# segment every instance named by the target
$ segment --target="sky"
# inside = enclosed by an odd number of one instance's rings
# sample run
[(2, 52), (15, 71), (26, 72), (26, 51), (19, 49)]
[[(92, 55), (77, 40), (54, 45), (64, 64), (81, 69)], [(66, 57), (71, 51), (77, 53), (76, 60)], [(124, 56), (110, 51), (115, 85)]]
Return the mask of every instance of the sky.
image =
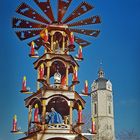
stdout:
[[(80, 62), (79, 77), (80, 83), (76, 89), (79, 93), (83, 88), (85, 79), (89, 81), (90, 86), (94, 80), (97, 79), (97, 73), (100, 66), (100, 61), (103, 62), (102, 66), (104, 70), (106, 78), (111, 80), (113, 85), (115, 129), (116, 135), (121, 131), (128, 130), (128, 131), (133, 130), (140, 135), (140, 123), (139, 119), (140, 113), (140, 101), (139, 103), (140, 95), (140, 77), (139, 73), (140, 69), (140, 62), (139, 64), (140, 56), (139, 54), (140, 50), (140, 7), (139, 9), (140, 1), (138, 0), (93, 0), (85, 0), (96, 7), (89, 14), (82, 16), (85, 18), (94, 15), (100, 15), (102, 22), (100, 25), (90, 26), (94, 29), (95, 28), (102, 30), (98, 38), (94, 39), (90, 37), (86, 38), (92, 42), (90, 46), (83, 49), (84, 61)], [(27, 128), (27, 116), (28, 110), (24, 106), (24, 100), (28, 95), (23, 95), (19, 92), (21, 88), (22, 78), (25, 74), (27, 77), (27, 83), (34, 92), (36, 88), (36, 71), (34, 70), (33, 63), (35, 60), (28, 58), (29, 48), (26, 41), (20, 41), (17, 37), (12, 26), (12, 17), (17, 16), (22, 17), (15, 13), (15, 10), (21, 2), (26, 2), (34, 7), (35, 5), (32, 1), (26, 0), (20, 0), (22, 1), (14, 0), (2, 0), (0, 6), (0, 74), (0, 104), (1, 108), (0, 119), (0, 140), (16, 140), (22, 137), (22, 135), (17, 136), (10, 133), (12, 126), (12, 119), (14, 114), (17, 114), (18, 120), (18, 126), (25, 132)], [(73, 0), (72, 5), (68, 11), (67, 15), (82, 1), (80, 0)], [(85, 110), (87, 113), (90, 109), (90, 103), (89, 105), (90, 98), (86, 98), (87, 104)], [(57, 14), (54, 6), (57, 2), (52, 0), (51, 2), (53, 6), (54, 14)], [(85, 36), (81, 36), (85, 38)]]

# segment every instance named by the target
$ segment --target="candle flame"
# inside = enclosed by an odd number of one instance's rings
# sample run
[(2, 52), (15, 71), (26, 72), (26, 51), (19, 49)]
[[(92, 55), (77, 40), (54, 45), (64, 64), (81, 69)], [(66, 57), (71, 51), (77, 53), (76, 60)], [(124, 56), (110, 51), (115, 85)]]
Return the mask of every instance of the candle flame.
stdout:
[(17, 121), (17, 115), (14, 115), (13, 120), (16, 121)]
[(71, 32), (70, 35), (73, 36), (73, 32)]
[(44, 66), (45, 65), (41, 64), (41, 68), (44, 68)]
[(77, 65), (76, 67), (75, 65), (75, 71), (79, 70), (78, 69)]
[(35, 108), (38, 108), (38, 104), (35, 104)]
[(80, 44), (79, 49), (80, 50), (82, 51), (82, 46)]
[(23, 80), (26, 81), (26, 76), (25, 77), (24, 75)]
[(32, 48), (33, 47), (34, 47), (35, 44), (33, 40), (31, 43)]
[(48, 34), (48, 29), (45, 29), (45, 34)]
[(80, 111), (82, 110), (82, 106), (80, 105), (78, 105), (79, 112)]
[(95, 122), (95, 120), (93, 116), (92, 118), (92, 122)]
[(85, 82), (87, 88), (88, 84), (88, 81), (87, 80)]

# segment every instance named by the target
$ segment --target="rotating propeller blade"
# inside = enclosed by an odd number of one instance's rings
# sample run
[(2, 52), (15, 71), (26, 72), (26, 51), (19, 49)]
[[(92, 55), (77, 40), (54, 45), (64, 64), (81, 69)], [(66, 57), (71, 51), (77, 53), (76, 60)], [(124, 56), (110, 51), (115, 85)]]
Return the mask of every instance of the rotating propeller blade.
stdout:
[(30, 21), (18, 18), (14, 17), (13, 20), (13, 28), (44, 28), (47, 26), (45, 24), (41, 24)]
[(91, 43), (87, 41), (76, 36), (75, 37), (75, 42), (80, 45), (80, 46), (85, 47), (91, 44)]
[(74, 32), (86, 35), (90, 36), (97, 37), (100, 32), (99, 30), (94, 30), (80, 29), (74, 29), (70, 28), (71, 31)]
[(47, 16), (52, 22), (55, 21), (52, 10), (50, 3), (50, 0), (47, 0), (47, 2), (39, 2), (39, 0), (34, 0), (34, 1), (39, 7)]
[(101, 23), (100, 17), (98, 16), (92, 16), (92, 17), (82, 20), (69, 24), (68, 25), (69, 27), (76, 26), (88, 25), (93, 24), (97, 24)]
[(48, 20), (47, 20), (39, 14), (33, 9), (28, 5), (26, 3), (22, 3), (17, 9), (16, 12), (22, 15), (32, 19), (35, 20), (48, 24), (49, 24)]
[(62, 22), (61, 21), (65, 14), (72, 0), (68, 0), (66, 1), (62, 0), (58, 0), (58, 22)]
[(84, 14), (93, 8), (94, 7), (85, 2), (83, 2), (69, 15), (63, 22), (63, 23), (67, 23), (76, 18)]
[[(43, 44), (44, 46), (44, 42), (40, 36), (38, 36), (42, 30), (44, 30), (48, 25), (48, 24), (52, 25), (55, 20), (52, 10), (50, 0), (43, 1), (39, 0), (34, 0), (34, 1), (41, 10), (46, 14), (49, 19), (48, 20), (46, 19), (36, 11), (28, 5), (25, 3), (21, 3), (17, 9), (16, 12), (19, 14), (31, 19), (33, 19), (33, 21), (31, 20), (13, 17), (13, 22), (12, 20), (13, 26), (13, 28), (25, 28), (26, 30), (15, 31), (20, 40), (25, 40), (33, 37), (37, 37), (32, 39), (35, 43), (36, 45), (36, 49), (39, 49)], [(99, 16), (93, 16), (89, 18), (84, 19), (76, 22), (70, 23), (69, 22), (93, 9), (93, 6), (85, 2), (80, 3), (78, 7), (63, 21), (63, 17), (64, 17), (72, 1), (73, 0), (58, 0), (58, 15), (57, 19), (59, 23), (66, 24), (67, 24), (70, 32), (74, 32), (85, 35), (90, 36), (97, 37), (100, 31), (98, 30), (91, 30), (85, 29), (82, 27), (81, 29), (73, 28), (71, 27), (77, 26), (81, 26), (86, 25), (102, 23)], [(75, 42), (80, 45), (84, 47), (89, 45), (91, 43), (87, 41), (76, 36), (75, 38)], [(30, 45), (31, 41), (27, 44)]]
[(20, 40), (25, 40), (29, 38), (34, 37), (39, 34), (41, 34), (39, 33), (43, 30), (25, 30), (23, 31), (17, 31), (16, 33)]

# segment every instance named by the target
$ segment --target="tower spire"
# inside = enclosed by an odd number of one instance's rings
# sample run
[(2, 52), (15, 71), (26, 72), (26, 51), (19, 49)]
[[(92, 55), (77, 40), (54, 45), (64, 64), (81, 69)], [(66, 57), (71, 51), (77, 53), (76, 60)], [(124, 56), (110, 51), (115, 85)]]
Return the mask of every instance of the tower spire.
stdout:
[(102, 66), (103, 62), (102, 64), (102, 59), (100, 62), (100, 66), (98, 72), (98, 78), (104, 78), (104, 72)]

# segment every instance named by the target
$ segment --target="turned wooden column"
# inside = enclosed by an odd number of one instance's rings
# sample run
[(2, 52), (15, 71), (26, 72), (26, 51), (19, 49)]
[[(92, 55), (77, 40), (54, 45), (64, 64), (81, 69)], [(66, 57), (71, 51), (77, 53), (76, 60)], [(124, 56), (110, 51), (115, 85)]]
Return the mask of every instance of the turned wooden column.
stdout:
[[(78, 119), (77, 123), (79, 124), (82, 123), (82, 106), (80, 105), (78, 105), (78, 111), (77, 109), (78, 113)], [(78, 129), (78, 130), (80, 134), (82, 130), (82, 126), (79, 126)]]
[(67, 47), (69, 44), (69, 38), (66, 43), (67, 43)]
[(46, 112), (46, 100), (42, 100), (42, 124), (45, 124)]
[(68, 87), (69, 83), (69, 65), (66, 65), (66, 84)]
[(62, 49), (64, 53), (65, 50), (65, 37), (66, 35), (64, 31), (62, 35), (63, 35), (63, 40)]
[(70, 116), (69, 121), (71, 127), (73, 122), (73, 120), (72, 122), (73, 118), (73, 103), (74, 102), (70, 101), (70, 111), (69, 109), (70, 113), (69, 111)]
[[(40, 86), (40, 84), (37, 80), (37, 90), (39, 90)], [(37, 70), (37, 79), (39, 79), (39, 67)]]
[(28, 133), (30, 129), (31, 128), (32, 116), (32, 107), (33, 106), (29, 105), (28, 112)]
[[(68, 48), (69, 45), (69, 38), (66, 43)], [(69, 54), (69, 51), (66, 53)]]
[(50, 33), (51, 37), (51, 50), (54, 51), (53, 47), (54, 43), (53, 40), (54, 42), (53, 38), (54, 32), (52, 32)]

